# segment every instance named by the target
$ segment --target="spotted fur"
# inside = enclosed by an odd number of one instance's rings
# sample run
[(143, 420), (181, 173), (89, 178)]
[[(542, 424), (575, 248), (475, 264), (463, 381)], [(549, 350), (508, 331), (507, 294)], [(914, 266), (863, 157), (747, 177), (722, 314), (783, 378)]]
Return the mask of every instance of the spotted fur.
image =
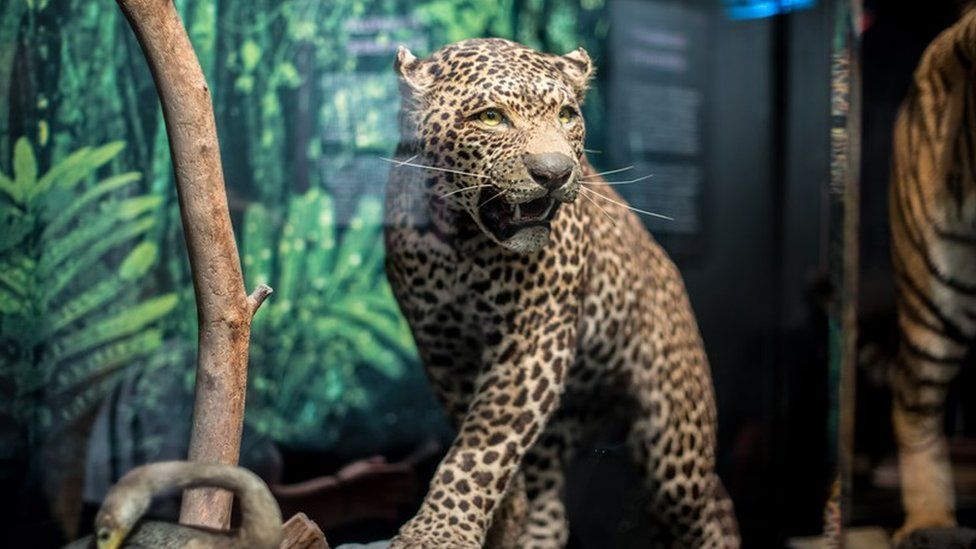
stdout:
[(569, 533), (563, 501), (564, 469), (575, 450), (614, 417), (628, 424), (628, 448), (643, 475), (649, 514), (662, 536), (656, 543), (680, 547), (737, 547), (739, 542), (732, 505), (714, 471), (716, 417), (711, 376), (699, 334), (679, 272), (641, 223), (593, 170), (583, 152), (585, 128), (579, 109), (592, 68), (583, 49), (562, 56), (546, 55), (506, 40), (478, 39), (450, 45), (421, 61), (401, 48), (396, 63), (404, 95), (398, 165), (392, 169), (387, 208), (387, 272), (400, 306), (409, 322), (430, 379), (459, 432), (437, 471), (421, 508), (393, 541), (394, 548), (564, 547)]

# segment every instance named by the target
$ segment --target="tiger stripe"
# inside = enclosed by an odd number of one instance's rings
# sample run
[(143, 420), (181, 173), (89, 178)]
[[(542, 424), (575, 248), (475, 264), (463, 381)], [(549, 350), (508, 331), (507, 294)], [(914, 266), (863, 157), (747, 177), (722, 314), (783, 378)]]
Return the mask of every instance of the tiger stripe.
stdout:
[(889, 195), (889, 215), (901, 347), (890, 378), (893, 395), (892, 418), (898, 445), (905, 523), (896, 535), (896, 541), (916, 529), (955, 525), (955, 500), (946, 439), (943, 429), (946, 394), (970, 349), (976, 330), (976, 138), (976, 72), (976, 10), (970, 10), (928, 46), (915, 72), (913, 85), (900, 110), (894, 130), (894, 157)]

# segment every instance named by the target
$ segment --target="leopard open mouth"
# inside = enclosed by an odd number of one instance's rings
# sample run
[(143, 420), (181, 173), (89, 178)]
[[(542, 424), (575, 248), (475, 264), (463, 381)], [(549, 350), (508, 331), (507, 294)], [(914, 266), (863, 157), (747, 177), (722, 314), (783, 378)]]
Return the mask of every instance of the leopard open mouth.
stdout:
[(485, 228), (490, 231), (498, 238), (503, 241), (513, 236), (521, 230), (533, 226), (548, 226), (559, 207), (559, 202), (549, 196), (545, 196), (531, 201), (519, 204), (510, 204), (501, 199), (491, 199), (497, 192), (490, 189), (486, 192), (482, 192), (481, 200), (484, 204), (480, 209), (480, 217)]

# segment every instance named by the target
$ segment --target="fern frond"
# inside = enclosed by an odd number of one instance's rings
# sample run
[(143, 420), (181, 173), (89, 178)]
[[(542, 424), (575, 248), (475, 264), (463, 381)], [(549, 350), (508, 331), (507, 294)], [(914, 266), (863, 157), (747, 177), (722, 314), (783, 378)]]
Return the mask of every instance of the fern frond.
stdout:
[(322, 192), (317, 189), (312, 189), (303, 195), (294, 197), (289, 204), (289, 213), (279, 248), (280, 275), (276, 283), (283, 288), (283, 301), (293, 302), (308, 291), (312, 285), (312, 279), (317, 273), (313, 261), (318, 257), (314, 254), (327, 250), (330, 244), (320, 245), (329, 237), (323, 234), (321, 221), (324, 213), (321, 202)]
[(338, 339), (344, 342), (354, 351), (356, 362), (373, 367), (389, 377), (398, 377), (402, 372), (402, 364), (395, 354), (386, 349), (375, 340), (369, 331), (355, 324), (344, 322), (340, 319), (335, 317), (327, 318), (317, 320), (315, 325), (319, 333), (319, 340), (330, 345), (336, 344)]
[(155, 210), (163, 201), (163, 197), (150, 195), (145, 195), (127, 199), (122, 201), (104, 204), (102, 208), (103, 212), (112, 211), (117, 211), (123, 219), (132, 219), (148, 212)]
[(26, 307), (20, 296), (17, 296), (4, 288), (0, 288), (0, 314), (6, 315), (25, 314), (27, 313)]
[[(162, 329), (149, 329), (120, 340), (98, 349), (81, 360), (68, 363), (63, 365), (53, 373), (53, 392), (58, 393), (63, 393), (75, 390), (87, 383), (92, 379), (106, 376), (130, 363), (136, 359), (154, 352), (161, 346), (163, 339)], [(51, 365), (53, 371), (55, 366)]]
[(351, 327), (348, 337), (356, 352), (359, 363), (377, 371), (387, 377), (393, 379), (401, 377), (404, 369), (403, 364), (399, 357), (377, 342), (374, 337), (374, 332), (364, 329)]
[(39, 267), (42, 273), (50, 273), (70, 257), (84, 251), (99, 241), (107, 238), (115, 232), (116, 225), (124, 220), (119, 212), (109, 210), (103, 215), (95, 216), (69, 233), (61, 237), (55, 237), (42, 242), (42, 249)]
[(362, 251), (362, 260), (357, 269), (357, 276), (351, 280), (347, 290), (351, 293), (369, 293), (379, 284), (386, 284), (386, 279), (384, 265), (385, 253), (382, 230), (377, 230), (375, 235)]
[(90, 147), (84, 147), (75, 151), (49, 169), (36, 184), (26, 191), (24, 198), (26, 202), (32, 202), (39, 196), (47, 192), (53, 183), (63, 177), (76, 181), (88, 175), (96, 168), (87, 163), (88, 156), (91, 151)]
[(122, 284), (121, 280), (116, 276), (100, 282), (92, 287), (84, 289), (81, 294), (62, 306), (50, 316), (48, 323), (49, 327), (49, 334), (56, 334), (74, 322), (113, 300), (117, 295)]
[(129, 172), (105, 179), (86, 191), (79, 197), (73, 200), (67, 208), (53, 216), (43, 232), (42, 238), (46, 239), (59, 232), (67, 226), (80, 213), (90, 204), (97, 199), (110, 192), (121, 188), (130, 183), (138, 181), (142, 175), (137, 172)]
[(0, 283), (20, 298), (26, 298), (27, 291), (28, 277), (27, 273), (21, 269), (5, 263), (0, 263)]
[(47, 425), (44, 426), (45, 430), (52, 433), (57, 433), (71, 425), (79, 418), (95, 409), (103, 402), (106, 396), (115, 386), (118, 380), (114, 374), (98, 380), (94, 380), (84, 385), (82, 390), (72, 395), (65, 395), (60, 398), (53, 398), (48, 401), (46, 407), (52, 415)]
[(333, 261), (337, 246), (336, 239), (336, 222), (333, 201), (330, 195), (319, 192), (315, 204), (316, 214), (316, 231), (317, 237), (310, 247), (307, 261), (310, 290), (320, 293), (326, 289), (329, 275), (332, 271)]
[(259, 204), (254, 204), (248, 208), (244, 216), (243, 229), (243, 244), (242, 248), (244, 269), (248, 287), (255, 287), (258, 283), (270, 283), (272, 259), (272, 238), (274, 227), (274, 221), (266, 208)]
[(87, 247), (76, 244), (69, 252), (79, 251), (80, 255), (62, 268), (56, 268), (58, 264), (47, 261), (47, 256), (43, 257), (44, 266), (41, 270), (41, 275), (47, 280), (43, 288), (48, 299), (55, 297), (81, 272), (96, 263), (106, 251), (124, 243), (148, 231), (155, 223), (155, 217), (147, 217), (128, 223), (119, 228), (112, 231), (103, 238), (87, 243)]
[(343, 236), (338, 252), (335, 264), (328, 284), (331, 295), (338, 295), (337, 292), (344, 288), (350, 277), (354, 276), (363, 261), (363, 250), (369, 250), (370, 245), (376, 238), (380, 231), (382, 220), (382, 203), (377, 197), (366, 197), (360, 201), (355, 214), (350, 221), (349, 226)]
[(135, 333), (144, 327), (168, 314), (177, 305), (178, 297), (174, 294), (167, 294), (143, 302), (109, 317), (97, 320), (74, 332), (57, 340), (52, 346), (52, 361), (59, 361), (82, 352), (94, 349), (117, 338)]
[(70, 190), (80, 181), (116, 156), (125, 146), (124, 142), (116, 141), (94, 149), (82, 148), (57, 164), (39, 180), (31, 196), (33, 198), (42, 194), (55, 184), (61, 189)]
[(335, 315), (362, 328), (374, 333), (384, 341), (385, 345), (391, 347), (403, 355), (408, 355), (412, 352), (414, 343), (411, 334), (404, 323), (398, 321), (400, 317), (381, 314), (377, 311), (371, 310), (360, 296), (354, 295), (337, 305), (331, 312)]
[(17, 204), (21, 204), (21, 196), (17, 184), (10, 178), (2, 173), (0, 173), (0, 190), (9, 197), (10, 200)]
[(34, 225), (32, 217), (19, 211), (14, 207), (5, 207), (0, 204), (0, 254), (19, 245), (34, 229)]
[(119, 277), (124, 281), (129, 282), (133, 282), (146, 275), (155, 262), (158, 252), (158, 246), (152, 242), (141, 242), (125, 258), (119, 268)]
[(13, 158), (13, 168), (14, 182), (16, 189), (16, 194), (15, 201), (22, 203), (29, 194), (31, 188), (35, 184), (37, 175), (37, 165), (33, 150), (29, 142), (24, 136), (16, 141)]

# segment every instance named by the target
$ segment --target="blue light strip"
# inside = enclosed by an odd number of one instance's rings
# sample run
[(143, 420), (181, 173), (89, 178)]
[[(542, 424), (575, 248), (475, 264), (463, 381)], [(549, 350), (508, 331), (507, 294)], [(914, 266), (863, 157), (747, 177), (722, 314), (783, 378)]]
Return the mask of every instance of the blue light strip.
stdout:
[(802, 9), (810, 8), (815, 5), (816, 0), (725, 0), (725, 10), (729, 17), (733, 19), (754, 19), (768, 17), (779, 14)]

